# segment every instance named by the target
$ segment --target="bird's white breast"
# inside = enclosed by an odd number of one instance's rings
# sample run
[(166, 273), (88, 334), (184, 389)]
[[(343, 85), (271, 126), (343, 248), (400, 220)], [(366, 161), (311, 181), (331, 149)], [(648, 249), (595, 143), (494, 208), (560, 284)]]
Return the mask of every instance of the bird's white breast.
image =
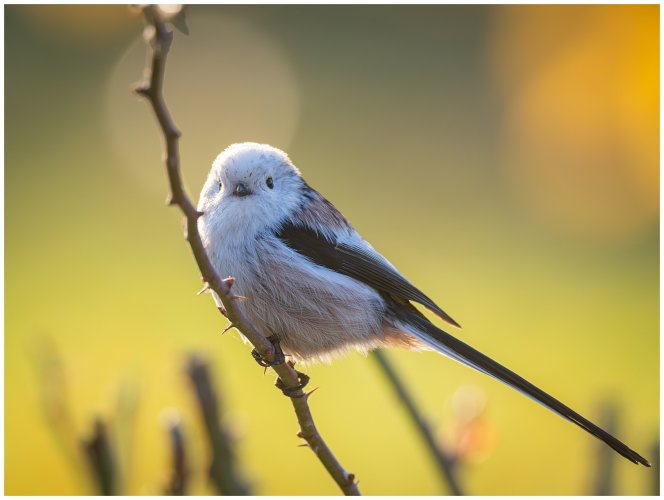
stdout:
[(252, 322), (267, 335), (276, 334), (281, 338), (284, 351), (300, 361), (310, 359), (327, 360), (331, 355), (353, 349), (367, 350), (379, 344), (383, 338), (382, 323), (383, 300), (375, 290), (351, 278), (314, 264), (288, 247), (268, 231), (248, 228), (246, 222), (218, 213), (209, 218), (205, 215), (200, 219), (199, 228), (207, 251), (220, 277), (234, 276), (235, 280), (234, 293), (248, 297), (241, 305)]

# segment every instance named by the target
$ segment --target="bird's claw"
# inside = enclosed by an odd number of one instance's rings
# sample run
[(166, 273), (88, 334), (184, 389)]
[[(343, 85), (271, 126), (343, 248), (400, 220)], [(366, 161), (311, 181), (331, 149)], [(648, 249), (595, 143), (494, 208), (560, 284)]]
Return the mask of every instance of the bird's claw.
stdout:
[(302, 389), (309, 383), (310, 377), (302, 372), (296, 370), (298, 378), (298, 384), (292, 387), (287, 387), (280, 378), (277, 378), (275, 385), (278, 388), (283, 392), (285, 396), (293, 398), (300, 398), (305, 396), (305, 393), (295, 394)]
[(279, 337), (275, 334), (265, 338), (270, 341), (274, 348), (274, 361), (265, 360), (255, 348), (251, 352), (252, 356), (260, 366), (265, 367), (269, 367), (281, 364), (285, 362), (285, 356), (282, 349), (281, 349)]

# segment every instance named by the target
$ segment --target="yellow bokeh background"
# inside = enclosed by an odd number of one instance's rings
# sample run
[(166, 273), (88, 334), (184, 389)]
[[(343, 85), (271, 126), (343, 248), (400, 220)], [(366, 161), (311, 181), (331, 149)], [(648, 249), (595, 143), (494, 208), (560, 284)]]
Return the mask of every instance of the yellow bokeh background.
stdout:
[[(419, 287), (465, 326), (457, 335), (596, 421), (606, 400), (618, 406), (618, 437), (651, 460), (659, 429), (659, 6), (337, 6), (233, 6), (188, 8), (189, 35), (176, 34), (167, 70), (166, 98), (181, 131), (183, 172), (194, 200), (213, 158), (229, 143), (248, 139), (286, 148), (309, 182), (335, 203), (365, 237)], [(130, 86), (142, 75), (144, 60), (140, 19), (125, 6), (5, 6), (5, 494), (83, 494), (93, 492), (84, 469), (69, 459), (62, 444), (89, 435), (96, 415), (110, 422), (123, 468), (124, 494), (161, 494), (167, 480), (170, 452), (164, 420), (175, 413), (182, 423), (192, 466), (190, 493), (214, 493), (206, 478), (206, 441), (184, 370), (187, 353), (200, 352), (209, 360), (224, 403), (223, 419), (236, 436), (240, 466), (258, 494), (338, 494), (337, 488), (308, 449), (300, 448), (292, 407), (256, 365), (235, 332), (219, 336), (225, 325), (208, 296), (196, 296), (201, 280), (181, 233), (180, 215), (163, 204), (166, 194), (159, 133), (146, 104), (131, 95)], [(389, 352), (440, 439), (474, 449), (458, 474), (471, 494), (592, 494), (600, 443), (585, 433), (512, 390), (433, 353)], [(364, 494), (436, 495), (448, 492), (401, 406), (371, 360), (356, 353), (332, 364), (306, 367), (317, 390), (310, 403), (320, 430), (343, 464), (358, 477)], [(654, 472), (615, 456), (615, 487), (618, 494), (651, 494)], [(457, 437), (458, 403), (470, 394), (482, 401), (482, 423), (470, 437)], [(69, 435), (48, 421), (44, 403), (65, 395), (72, 418)]]

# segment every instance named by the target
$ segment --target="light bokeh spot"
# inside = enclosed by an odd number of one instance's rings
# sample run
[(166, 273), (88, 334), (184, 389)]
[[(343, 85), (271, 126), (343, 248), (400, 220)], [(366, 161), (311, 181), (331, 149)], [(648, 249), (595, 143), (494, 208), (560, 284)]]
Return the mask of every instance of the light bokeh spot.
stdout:
[[(184, 133), (180, 143), (183, 168), (187, 173), (186, 178), (195, 199), (213, 160), (220, 151), (233, 142), (247, 141), (264, 142), (287, 150), (297, 126), (300, 105), (296, 77), (287, 55), (270, 36), (255, 26), (237, 18), (190, 11), (187, 20), (188, 28), (197, 35), (191, 38), (176, 32), (168, 64), (165, 94), (174, 122)], [(166, 185), (162, 167), (158, 160), (162, 152), (161, 136), (157, 132), (154, 119), (146, 104), (141, 106), (127, 84), (140, 79), (145, 62), (145, 43), (139, 37), (118, 61), (109, 79), (106, 100), (106, 118), (110, 139), (118, 157), (118, 167), (125, 168), (144, 188), (166, 195)]]
[(659, 203), (659, 151), (658, 18), (647, 9), (624, 5), (605, 8), (574, 6), (574, 16), (568, 6), (540, 6), (527, 9), (516, 7), (503, 9), (495, 19), (495, 30), (490, 44), (492, 55), (490, 64), (500, 90), (507, 98), (505, 117), (506, 135), (504, 163), (516, 196), (522, 201), (524, 209), (564, 232), (571, 232), (589, 239), (614, 240), (634, 237), (657, 222)]

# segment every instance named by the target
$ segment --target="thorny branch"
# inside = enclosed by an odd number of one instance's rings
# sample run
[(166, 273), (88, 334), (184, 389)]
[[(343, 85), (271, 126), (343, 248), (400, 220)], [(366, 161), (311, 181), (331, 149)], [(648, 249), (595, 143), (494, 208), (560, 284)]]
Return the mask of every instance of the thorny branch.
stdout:
[[(202, 214), (196, 210), (184, 190), (180, 173), (179, 144), (180, 133), (173, 123), (163, 97), (162, 91), (166, 59), (173, 37), (173, 30), (167, 23), (164, 16), (155, 5), (143, 6), (143, 13), (147, 23), (144, 34), (148, 49), (148, 59), (145, 72), (145, 81), (134, 90), (148, 100), (158, 121), (166, 143), (166, 165), (171, 194), (168, 204), (178, 206), (186, 217), (186, 238), (191, 248), (206, 285), (218, 295), (224, 306), (227, 319), (249, 340), (264, 359), (271, 361), (275, 360), (275, 348), (250, 322), (243, 312), (231, 290), (234, 280), (231, 276), (222, 280), (217, 274), (206, 253), (197, 228), (197, 221)], [(292, 392), (291, 400), (300, 426), (298, 436), (304, 439), (339, 486), (346, 495), (359, 495), (359, 491), (353, 475), (348, 473), (338, 461), (317, 430), (308, 403), (308, 394), (298, 389)], [(287, 363), (282, 363), (272, 367), (286, 388), (295, 388), (299, 384), (297, 372)]]

